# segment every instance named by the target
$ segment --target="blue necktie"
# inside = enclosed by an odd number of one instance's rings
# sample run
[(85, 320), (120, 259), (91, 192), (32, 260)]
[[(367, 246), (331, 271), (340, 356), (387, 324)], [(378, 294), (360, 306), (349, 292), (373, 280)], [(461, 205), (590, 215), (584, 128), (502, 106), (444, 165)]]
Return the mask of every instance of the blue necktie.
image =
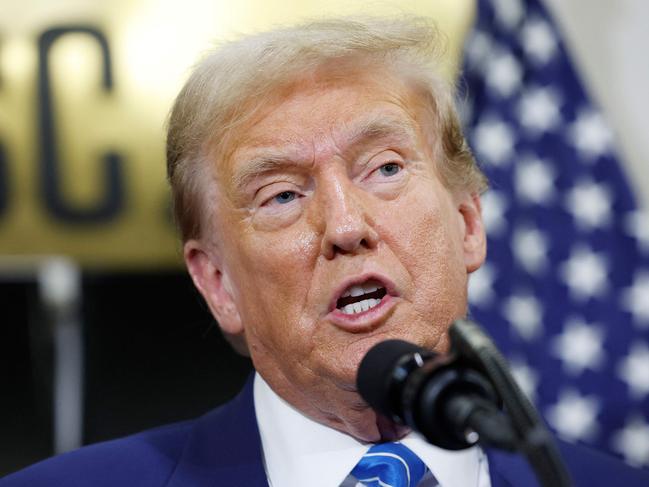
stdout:
[(370, 448), (351, 472), (357, 481), (368, 487), (416, 487), (428, 469), (419, 457), (404, 445), (399, 443), (386, 443), (374, 445)]

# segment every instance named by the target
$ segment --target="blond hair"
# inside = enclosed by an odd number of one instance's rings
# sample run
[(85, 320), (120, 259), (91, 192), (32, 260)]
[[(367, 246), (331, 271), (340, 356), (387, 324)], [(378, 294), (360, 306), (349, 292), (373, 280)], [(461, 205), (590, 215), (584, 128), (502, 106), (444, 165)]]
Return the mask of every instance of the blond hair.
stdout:
[(177, 97), (169, 117), (167, 143), (167, 172), (172, 190), (174, 213), (183, 241), (200, 237), (202, 228), (201, 213), (206, 213), (209, 185), (213, 178), (208, 170), (212, 160), (227, 157), (217, 149), (223, 149), (239, 123), (246, 118), (271, 95), (329, 62), (345, 59), (391, 68), (396, 76), (406, 73), (425, 93), (434, 123), (433, 152), (439, 160), (439, 173), (449, 189), (464, 189), (474, 192), (484, 191), (487, 183), (465, 142), (453, 101), (453, 89), (439, 74), (439, 34), (432, 23), (422, 18), (380, 19), (355, 19), (346, 18), (317, 21), (266, 32), (223, 44), (200, 61)]

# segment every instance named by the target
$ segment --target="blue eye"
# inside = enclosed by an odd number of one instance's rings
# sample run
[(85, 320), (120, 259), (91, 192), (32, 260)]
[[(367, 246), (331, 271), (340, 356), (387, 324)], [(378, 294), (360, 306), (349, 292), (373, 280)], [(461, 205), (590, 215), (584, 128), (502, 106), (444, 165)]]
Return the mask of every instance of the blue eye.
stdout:
[(275, 196), (274, 199), (280, 204), (285, 204), (290, 202), (294, 200), (296, 196), (296, 193), (291, 191), (283, 191)]
[(380, 167), (380, 171), (382, 175), (389, 177), (394, 175), (398, 173), (399, 172), (401, 168), (400, 167), (397, 163), (387, 163)]

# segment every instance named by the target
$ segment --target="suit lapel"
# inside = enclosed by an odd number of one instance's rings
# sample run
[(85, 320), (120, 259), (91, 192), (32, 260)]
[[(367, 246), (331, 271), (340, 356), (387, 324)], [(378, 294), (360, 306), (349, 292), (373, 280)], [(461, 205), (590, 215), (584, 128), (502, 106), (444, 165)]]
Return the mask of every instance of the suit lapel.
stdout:
[(253, 396), (252, 374), (240, 394), (228, 403), (198, 419), (191, 432), (180, 460), (166, 487), (196, 487), (242, 485), (254, 487), (269, 487), (263, 465), (260, 438), (255, 415)]

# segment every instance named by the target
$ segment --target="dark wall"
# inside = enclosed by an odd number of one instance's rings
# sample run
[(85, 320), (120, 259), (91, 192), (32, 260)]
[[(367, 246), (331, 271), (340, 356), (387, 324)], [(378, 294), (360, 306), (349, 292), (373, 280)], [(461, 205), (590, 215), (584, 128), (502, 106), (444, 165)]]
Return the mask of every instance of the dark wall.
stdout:
[[(138, 275), (116, 274), (85, 274), (83, 281), (83, 310), (85, 358), (85, 387), (84, 442), (88, 444), (125, 435), (161, 424), (194, 417), (224, 402), (237, 392), (252, 369), (249, 360), (232, 352), (185, 273), (173, 273)], [(49, 331), (41, 312), (35, 285), (28, 283), (2, 283), (0, 287), (0, 422), (0, 476), (52, 455), (51, 388), (52, 357)]]

